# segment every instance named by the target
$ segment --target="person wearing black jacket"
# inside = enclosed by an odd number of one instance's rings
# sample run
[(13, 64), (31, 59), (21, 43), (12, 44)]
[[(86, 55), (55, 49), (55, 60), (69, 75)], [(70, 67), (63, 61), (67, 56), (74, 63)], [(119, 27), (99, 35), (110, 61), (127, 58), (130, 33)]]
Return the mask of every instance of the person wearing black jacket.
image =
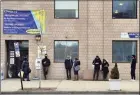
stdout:
[(42, 61), (43, 71), (45, 80), (48, 78), (46, 77), (48, 73), (49, 65), (50, 67), (50, 58), (49, 60), (46, 53), (45, 56), (45, 57)]
[(80, 69), (80, 63), (81, 65), (80, 60), (77, 59), (79, 58), (75, 58), (74, 65), (73, 63), (74, 76), (74, 81), (77, 80), (79, 80), (79, 74), (78, 73)]
[(30, 82), (29, 78), (29, 74), (31, 71), (30, 66), (29, 68), (29, 63), (26, 56), (25, 58), (24, 56), (24, 58), (21, 68), (24, 73), (23, 76), (23, 82), (26, 77), (28, 82), (29, 80)]
[(67, 76), (67, 80), (71, 79), (71, 69), (73, 65), (73, 62), (70, 56), (69, 56), (65, 59), (65, 63), (64, 61), (66, 72)]
[(99, 57), (100, 56), (95, 56), (97, 57), (93, 60), (92, 64), (94, 65), (94, 69), (93, 80), (95, 80), (95, 74), (96, 76), (96, 80), (98, 80), (100, 67), (101, 63), (102, 63)]
[(103, 74), (103, 80), (106, 80), (109, 70), (108, 67), (109, 67), (109, 63), (104, 59), (103, 60), (102, 68)]
[(132, 56), (131, 69), (131, 77), (132, 81), (135, 81), (136, 76), (135, 75), (136, 63), (136, 57), (137, 56), (133, 55)]

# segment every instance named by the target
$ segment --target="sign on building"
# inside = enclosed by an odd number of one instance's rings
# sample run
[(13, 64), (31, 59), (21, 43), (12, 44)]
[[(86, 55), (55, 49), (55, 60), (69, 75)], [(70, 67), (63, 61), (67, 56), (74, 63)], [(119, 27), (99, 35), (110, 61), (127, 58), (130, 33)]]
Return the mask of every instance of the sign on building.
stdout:
[(4, 13), (3, 18), (4, 16), (3, 21), (3, 33), (6, 34), (36, 34), (41, 33), (39, 32), (45, 33), (45, 29), (46, 25), (45, 27), (46, 23), (45, 25), (46, 19), (46, 15), (45, 10), (30, 10), (32, 11), (28, 10), (7, 10), (7, 9), (3, 11), (3, 15)]
[(126, 31), (125, 33), (121, 33), (121, 38), (140, 38), (140, 33), (138, 32), (129, 32), (127, 33)]
[(46, 53), (46, 46), (38, 46), (38, 58), (44, 57), (44, 56)]
[(36, 58), (35, 65), (36, 69), (39, 70), (41, 69), (41, 62), (42, 62), (41, 58)]
[(20, 56), (19, 43), (18, 42), (14, 42), (15, 52), (16, 57), (20, 57)]

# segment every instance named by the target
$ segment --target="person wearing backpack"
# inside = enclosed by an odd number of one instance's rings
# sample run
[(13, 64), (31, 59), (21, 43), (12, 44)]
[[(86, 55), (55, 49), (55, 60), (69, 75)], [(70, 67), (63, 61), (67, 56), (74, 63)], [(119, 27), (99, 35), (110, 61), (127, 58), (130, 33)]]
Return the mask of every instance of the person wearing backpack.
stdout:
[(45, 56), (45, 57), (42, 61), (43, 71), (45, 80), (48, 78), (46, 77), (48, 73), (49, 65), (50, 67), (50, 58), (49, 60), (46, 53)]
[(22, 62), (22, 67), (21, 68), (24, 73), (23, 74), (23, 80), (24, 82), (26, 77), (28, 82), (29, 80), (30, 82), (29, 78), (29, 73), (31, 73), (31, 70), (29, 66), (29, 61), (28, 63), (27, 57), (24, 57), (23, 64)]

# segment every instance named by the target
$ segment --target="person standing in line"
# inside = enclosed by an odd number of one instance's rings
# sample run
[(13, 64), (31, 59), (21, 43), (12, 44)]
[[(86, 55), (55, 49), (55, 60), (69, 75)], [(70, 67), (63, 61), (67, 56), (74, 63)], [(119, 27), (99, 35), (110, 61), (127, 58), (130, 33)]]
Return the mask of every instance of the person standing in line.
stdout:
[(68, 57), (66, 58), (64, 63), (65, 65), (66, 72), (67, 76), (67, 80), (70, 80), (71, 78), (71, 69), (73, 65), (73, 62), (70, 56), (66, 56)]
[(136, 57), (137, 56), (133, 55), (132, 56), (131, 69), (131, 80), (134, 81), (135, 81), (136, 77), (135, 75), (136, 63)]
[(79, 74), (78, 73), (80, 69), (80, 60), (77, 59), (79, 58), (75, 58), (74, 65), (73, 63), (74, 76), (74, 81), (77, 80), (79, 80)]
[(94, 69), (93, 80), (95, 80), (95, 74), (96, 76), (96, 80), (98, 80), (99, 74), (100, 66), (102, 63), (99, 57), (100, 56), (95, 56), (97, 57), (93, 60), (92, 64), (94, 65)]
[(21, 66), (23, 73), (24, 71), (23, 76), (23, 80), (24, 82), (26, 77), (28, 82), (29, 80), (30, 82), (29, 78), (29, 74), (31, 71), (30, 66), (29, 68), (29, 63), (27, 59), (27, 56), (26, 58), (25, 56), (22, 64), (22, 68)]
[(109, 68), (109, 64), (104, 58), (103, 61), (102, 67), (103, 75), (103, 80), (106, 80), (107, 78), (107, 76), (109, 72), (108, 66)]
[(43, 72), (45, 80), (48, 78), (46, 77), (48, 73), (48, 71), (50, 64), (50, 58), (49, 60), (47, 54), (45, 54), (45, 58), (42, 60)]

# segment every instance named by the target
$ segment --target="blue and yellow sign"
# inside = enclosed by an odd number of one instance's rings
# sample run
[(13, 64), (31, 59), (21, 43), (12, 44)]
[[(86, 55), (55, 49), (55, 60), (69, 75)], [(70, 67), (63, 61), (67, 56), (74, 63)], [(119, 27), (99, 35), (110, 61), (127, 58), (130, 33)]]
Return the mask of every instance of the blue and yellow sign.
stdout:
[(46, 14), (45, 10), (34, 10), (30, 11), (26, 10), (28, 11), (24, 10), (26, 11), (22, 10), (4, 10), (3, 28), (3, 33), (6, 34), (32, 34), (45, 33), (46, 27)]

